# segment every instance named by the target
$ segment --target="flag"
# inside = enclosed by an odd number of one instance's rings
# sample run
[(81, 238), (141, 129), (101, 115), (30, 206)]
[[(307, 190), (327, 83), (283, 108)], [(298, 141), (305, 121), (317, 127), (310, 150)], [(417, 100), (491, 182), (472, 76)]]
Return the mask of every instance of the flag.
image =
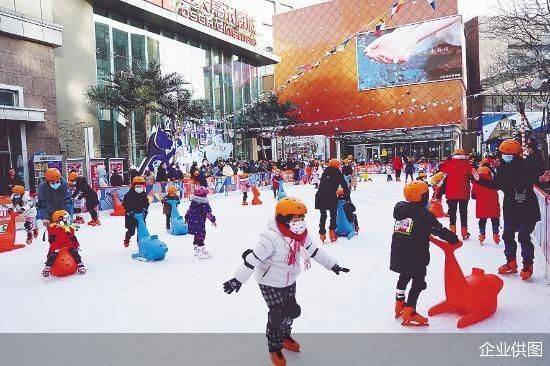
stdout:
[(436, 9), (436, 5), (435, 0), (426, 0), (431, 7), (435, 10)]
[(392, 5), (391, 10), (391, 18), (400, 10), (403, 5), (405, 1), (406, 0), (398, 0), (397, 2)]
[(347, 45), (351, 39), (351, 38), (348, 37), (347, 39), (343, 41), (340, 45), (336, 47), (336, 52), (340, 52), (344, 51)]
[(385, 29), (385, 15), (378, 20), (378, 21), (375, 27), (376, 32), (379, 32)]

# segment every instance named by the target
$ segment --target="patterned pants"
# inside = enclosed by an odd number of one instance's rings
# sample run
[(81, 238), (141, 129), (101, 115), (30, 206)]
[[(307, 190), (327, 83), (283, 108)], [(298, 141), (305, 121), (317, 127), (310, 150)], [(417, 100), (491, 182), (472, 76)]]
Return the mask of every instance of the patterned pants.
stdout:
[[(283, 308), (291, 300), (295, 303), (296, 286), (296, 282), (291, 285), (283, 288), (279, 288), (263, 285), (259, 285), (262, 294), (270, 311)], [(293, 319), (287, 316), (285, 316), (280, 326), (276, 328), (272, 326), (272, 325), (268, 319), (266, 330), (266, 334), (269, 352), (274, 352), (282, 349), (282, 341), (286, 338), (290, 336)]]

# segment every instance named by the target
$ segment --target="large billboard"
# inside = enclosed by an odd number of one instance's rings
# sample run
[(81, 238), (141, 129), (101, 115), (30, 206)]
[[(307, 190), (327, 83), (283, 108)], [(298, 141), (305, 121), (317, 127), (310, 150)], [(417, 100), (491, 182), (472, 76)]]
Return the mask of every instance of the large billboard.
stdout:
[[(462, 98), (465, 94), (463, 79), (459, 78), (443, 79), (439, 82), (387, 84), (372, 89), (358, 90), (357, 36), (317, 65), (316, 62), (352, 34), (372, 31), (377, 19), (395, 4), (396, 0), (334, 0), (324, 3), (276, 15), (273, 19), (275, 53), (283, 60), (275, 66), (275, 85), (286, 85), (284, 90), (279, 90), (280, 100), (291, 100), (300, 107), (300, 117), (306, 123), (290, 131), (294, 135), (331, 135), (344, 132), (378, 130), (464, 123)], [(456, 0), (437, 0), (435, 10), (428, 1), (405, 2), (393, 17), (388, 14), (385, 18), (385, 29), (398, 28), (412, 24), (426, 24), (435, 19), (458, 19)], [(304, 70), (303, 74), (291, 83), (285, 84), (293, 75)], [(461, 23), (450, 28), (462, 27)], [(424, 69), (431, 67), (429, 63)]]
[(462, 25), (460, 15), (432, 20), (423, 23), (411, 24), (395, 28), (374, 32), (360, 34), (357, 38), (357, 50), (358, 80), (359, 90), (366, 90), (454, 79), (462, 77)]

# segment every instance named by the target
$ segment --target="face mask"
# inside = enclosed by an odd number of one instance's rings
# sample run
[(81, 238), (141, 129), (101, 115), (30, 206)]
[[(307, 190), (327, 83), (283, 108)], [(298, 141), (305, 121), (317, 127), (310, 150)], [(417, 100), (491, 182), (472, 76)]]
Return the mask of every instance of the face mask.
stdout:
[(502, 158), (505, 162), (510, 163), (513, 159), (514, 155), (504, 154), (503, 153)]
[(298, 220), (296, 221), (291, 221), (289, 224), (289, 230), (294, 233), (297, 234), (301, 234), (305, 232), (306, 228), (305, 221), (303, 220)]
[(62, 183), (58, 182), (56, 183), (52, 183), (50, 184), (51, 188), (55, 190), (59, 188), (60, 188), (61, 184)]
[(142, 193), (144, 192), (144, 188), (141, 186), (137, 186), (136, 185), (135, 190), (137, 193)]
[(14, 194), (13, 198), (15, 199), (19, 199), (21, 196), (18, 194)]

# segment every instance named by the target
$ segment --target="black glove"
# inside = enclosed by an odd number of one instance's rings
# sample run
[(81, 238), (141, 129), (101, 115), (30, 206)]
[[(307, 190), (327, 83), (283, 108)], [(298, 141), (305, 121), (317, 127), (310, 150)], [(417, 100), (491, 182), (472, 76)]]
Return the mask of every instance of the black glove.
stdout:
[(342, 272), (347, 273), (351, 270), (350, 269), (342, 267), (341, 267), (337, 264), (336, 264), (330, 269), (337, 275), (341, 274), (339, 273)]
[(242, 283), (235, 278), (233, 278), (223, 284), (224, 292), (228, 294), (230, 294), (234, 291), (237, 292), (240, 290)]

